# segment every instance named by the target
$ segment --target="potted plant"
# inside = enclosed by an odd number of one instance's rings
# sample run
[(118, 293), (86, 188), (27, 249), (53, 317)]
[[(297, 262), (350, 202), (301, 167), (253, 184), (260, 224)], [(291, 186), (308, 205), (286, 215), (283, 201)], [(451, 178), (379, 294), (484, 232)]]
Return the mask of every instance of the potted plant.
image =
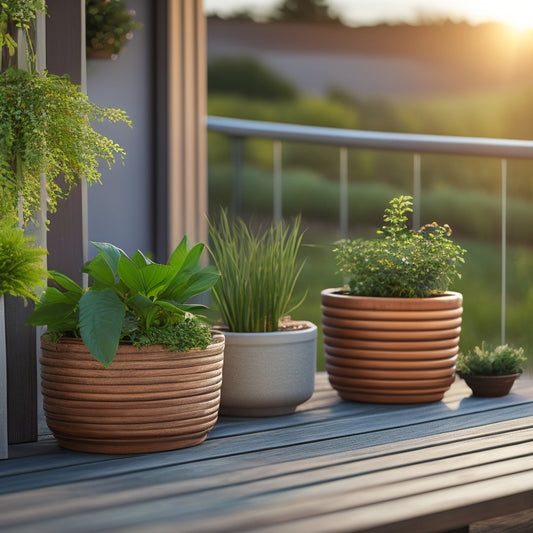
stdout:
[(459, 353), (457, 361), (457, 372), (465, 381), (476, 397), (498, 397), (508, 395), (515, 381), (522, 372), (521, 365), (527, 360), (522, 347), (516, 349), (506, 344), (497, 346), (493, 349), (486, 348), (483, 341), (481, 347), (477, 346), (472, 350), (466, 353)]
[(460, 275), (458, 269), (464, 261), (464, 250), (449, 239), (451, 231), (448, 225), (441, 226), (434, 222), (414, 231), (407, 227), (408, 213), (412, 212), (412, 197), (401, 196), (391, 200), (384, 216), (385, 225), (378, 232), (379, 238), (340, 241), (334, 251), (339, 269), (347, 278), (346, 287), (326, 289), (321, 294), (322, 302), (326, 368), (330, 382), (342, 398), (355, 401), (383, 403), (416, 403), (440, 400), (454, 379), (462, 314), (462, 294), (448, 290), (452, 280)]
[(43, 259), (47, 251), (34, 246), (34, 238), (25, 236), (22, 229), (16, 227), (13, 221), (7, 218), (0, 218), (0, 460), (7, 457), (7, 391), (6, 374), (7, 370), (6, 351), (4, 294), (35, 300), (36, 289), (43, 284), (46, 275), (46, 271), (43, 265)]
[[(93, 129), (91, 122), (100, 121), (122, 122), (131, 125), (126, 113), (120, 109), (103, 108), (91, 102), (78, 86), (70, 82), (68, 76), (59, 76), (44, 72), (40, 73), (36, 71), (35, 47), (30, 38), (37, 11), (45, 9), (45, 2), (41, 0), (11, 0), (0, 5), (0, 48), (7, 59), (0, 72), (0, 187), (3, 193), (0, 202), (0, 216), (17, 214), (24, 225), (41, 207), (41, 176), (46, 178), (47, 210), (55, 211), (58, 199), (66, 196), (72, 187), (84, 176), (89, 184), (100, 182), (99, 162), (103, 161), (109, 165), (125, 155), (120, 146)], [(26, 38), (27, 69), (21, 69), (12, 64), (16, 48), (16, 29), (21, 27)]]
[(205, 245), (198, 244), (189, 249), (185, 236), (166, 264), (156, 264), (139, 251), (129, 257), (124, 251), (108, 243), (93, 243), (99, 253), (83, 267), (92, 282), (86, 291), (62, 273), (50, 272), (50, 276), (59, 287), (49, 286), (29, 319), (30, 324), (48, 326), (41, 345), (42, 392), (47, 423), (60, 445), (75, 450), (106, 453), (138, 453), (176, 449), (201, 443), (217, 420), (222, 373), (224, 339), (221, 334), (213, 334), (197, 313), (205, 306), (186, 302), (211, 287), (218, 277), (217, 269), (198, 265)]
[(91, 58), (104, 59), (116, 58), (126, 41), (133, 38), (133, 31), (143, 26), (134, 20), (135, 11), (126, 9), (123, 0), (86, 0), (86, 38), (87, 56)]
[(312, 322), (291, 320), (288, 315), (294, 309), (293, 296), (295, 285), (303, 265), (297, 258), (302, 238), (299, 218), (289, 225), (283, 223), (253, 232), (241, 218), (229, 222), (226, 212), (222, 212), (217, 223), (209, 223), (209, 232), (212, 245), (210, 250), (214, 263), (221, 275), (211, 293), (222, 317), (226, 343), (221, 405), (221, 414), (235, 416), (270, 416), (290, 414), (313, 394), (316, 367), (316, 347), (317, 327)]

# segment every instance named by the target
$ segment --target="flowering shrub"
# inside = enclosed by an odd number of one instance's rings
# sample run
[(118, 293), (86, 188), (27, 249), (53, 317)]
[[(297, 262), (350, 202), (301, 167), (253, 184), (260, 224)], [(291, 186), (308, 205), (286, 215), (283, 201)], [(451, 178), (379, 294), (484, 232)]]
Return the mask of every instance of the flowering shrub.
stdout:
[(447, 224), (441, 226), (435, 222), (425, 225), (418, 232), (407, 228), (408, 213), (412, 212), (412, 198), (408, 196), (401, 196), (391, 200), (384, 214), (385, 225), (377, 232), (380, 237), (368, 240), (359, 239), (339, 241), (334, 251), (339, 272), (346, 276), (346, 293), (354, 295), (393, 297), (427, 297), (446, 292), (455, 278), (461, 278), (457, 268), (464, 260), (465, 250), (450, 240), (451, 230)]

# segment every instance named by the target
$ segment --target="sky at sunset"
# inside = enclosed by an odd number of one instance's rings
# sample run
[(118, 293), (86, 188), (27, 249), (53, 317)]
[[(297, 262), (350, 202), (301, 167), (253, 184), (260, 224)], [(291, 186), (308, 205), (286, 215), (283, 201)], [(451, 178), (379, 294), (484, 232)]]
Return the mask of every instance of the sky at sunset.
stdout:
[[(533, 28), (533, 0), (378, 0), (329, 0), (329, 4), (334, 11), (342, 16), (346, 23), (352, 25), (369, 25), (382, 22), (394, 23), (399, 22), (416, 22), (422, 18), (431, 19), (444, 16), (458, 21), (465, 20), (473, 24), (489, 21), (499, 21), (519, 29), (528, 29)], [(204, 8), (207, 14), (216, 13), (223, 16), (235, 11), (245, 9), (261, 15), (271, 12), (273, 7), (280, 4), (280, 0), (204, 0)]]

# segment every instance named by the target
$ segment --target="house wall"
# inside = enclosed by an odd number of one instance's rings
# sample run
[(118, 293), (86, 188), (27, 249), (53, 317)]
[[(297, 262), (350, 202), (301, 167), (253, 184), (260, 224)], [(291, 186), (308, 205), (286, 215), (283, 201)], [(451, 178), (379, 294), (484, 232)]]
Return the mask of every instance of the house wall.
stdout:
[[(115, 107), (125, 110), (133, 121), (133, 130), (122, 124), (97, 124), (96, 129), (120, 144), (127, 154), (123, 165), (119, 160), (111, 169), (101, 166), (102, 184), (96, 184), (88, 188), (88, 240), (111, 242), (131, 254), (137, 249), (147, 252), (154, 252), (153, 199), (153, 126), (152, 97), (153, 91), (151, 2), (147, 0), (126, 0), (125, 5), (136, 12), (135, 19), (143, 24), (142, 28), (134, 32), (134, 36), (115, 60), (87, 59), (87, 94), (93, 102), (106, 107)], [(89, 257), (94, 256), (95, 250), (89, 246)]]

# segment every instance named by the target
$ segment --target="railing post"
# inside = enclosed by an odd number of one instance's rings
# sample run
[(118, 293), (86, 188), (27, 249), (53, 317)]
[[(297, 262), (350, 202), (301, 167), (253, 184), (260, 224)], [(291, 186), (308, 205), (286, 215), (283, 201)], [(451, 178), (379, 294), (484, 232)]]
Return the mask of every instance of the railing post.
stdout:
[(506, 256), (507, 243), (506, 239), (507, 229), (507, 160), (502, 158), (501, 165), (501, 176), (502, 180), (501, 189), (501, 253), (502, 256), (501, 261), (501, 345), (505, 344), (506, 340)]
[(242, 204), (243, 203), (242, 196), (242, 171), (243, 149), (243, 137), (232, 137), (231, 140), (232, 164), (233, 171), (232, 188), (232, 195), (231, 214), (233, 218), (242, 215)]
[(273, 219), (275, 224), (281, 223), (282, 218), (282, 195), (283, 197), (282, 188), (282, 144), (280, 140), (274, 140), (273, 143)]
[(419, 153), (415, 153), (413, 159), (413, 223), (413, 228), (416, 232), (421, 226), (421, 156)]
[(348, 237), (349, 209), (348, 173), (348, 149), (345, 147), (340, 147), (339, 157), (339, 163), (340, 167), (339, 172), (339, 228), (340, 238), (344, 239)]

